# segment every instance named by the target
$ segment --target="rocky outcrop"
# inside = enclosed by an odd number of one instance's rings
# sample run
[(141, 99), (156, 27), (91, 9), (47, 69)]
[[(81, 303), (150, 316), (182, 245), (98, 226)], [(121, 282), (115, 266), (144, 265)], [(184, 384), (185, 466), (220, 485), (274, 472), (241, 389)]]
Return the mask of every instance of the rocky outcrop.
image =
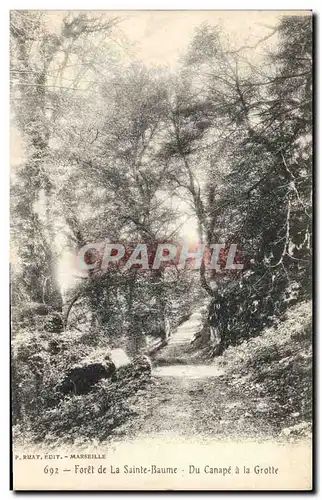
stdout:
[(102, 379), (107, 379), (112, 377), (115, 372), (116, 368), (114, 364), (111, 360), (106, 360), (102, 363), (89, 363), (74, 367), (67, 372), (62, 381), (58, 384), (57, 389), (61, 394), (85, 394), (89, 392), (94, 385)]
[(114, 364), (116, 368), (117, 369), (121, 367), (121, 366), (125, 366), (131, 363), (130, 359), (123, 349), (119, 348), (115, 348), (110, 351), (110, 355), (109, 355), (111, 360)]
[(145, 377), (151, 375), (152, 367), (151, 361), (149, 357), (145, 355), (141, 355), (134, 358), (131, 363), (125, 366), (121, 366), (115, 373), (113, 377), (116, 380), (124, 379), (125, 380), (138, 378), (142, 376)]

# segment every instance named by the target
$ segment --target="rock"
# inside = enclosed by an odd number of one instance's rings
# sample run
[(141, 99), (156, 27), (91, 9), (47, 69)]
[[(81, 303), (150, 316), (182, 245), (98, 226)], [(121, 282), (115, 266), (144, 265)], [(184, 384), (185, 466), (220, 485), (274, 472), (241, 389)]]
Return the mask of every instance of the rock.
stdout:
[(288, 436), (292, 435), (297, 436), (310, 436), (311, 432), (312, 424), (309, 422), (302, 422), (298, 424), (287, 428), (282, 429), (281, 434), (281, 435)]
[(64, 394), (74, 393), (75, 394), (87, 394), (95, 384), (102, 379), (111, 378), (115, 372), (116, 368), (113, 362), (106, 359), (104, 363), (91, 363), (75, 367), (68, 371), (63, 380), (57, 387), (58, 391)]
[(146, 373), (151, 374), (152, 368), (152, 364), (150, 358), (146, 355), (142, 355), (134, 358), (132, 362), (133, 367), (135, 372), (140, 373)]
[(111, 350), (110, 355), (109, 355), (111, 360), (114, 364), (116, 368), (117, 369), (121, 367), (121, 366), (125, 366), (131, 363), (131, 361), (123, 349), (119, 348)]
[(121, 367), (116, 371), (115, 375), (115, 379), (137, 378), (142, 375), (150, 375), (152, 370), (152, 365), (151, 361), (149, 357), (145, 355), (141, 355), (134, 358), (130, 364)]

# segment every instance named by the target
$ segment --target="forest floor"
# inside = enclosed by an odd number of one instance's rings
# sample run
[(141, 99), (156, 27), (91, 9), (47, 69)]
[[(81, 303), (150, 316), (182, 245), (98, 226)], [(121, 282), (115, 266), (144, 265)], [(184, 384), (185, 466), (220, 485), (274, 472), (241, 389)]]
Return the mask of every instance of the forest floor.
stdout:
[[(308, 420), (296, 406), (297, 402), (289, 398), (292, 410), (286, 408), (288, 402), (277, 400), (280, 395), (278, 384), (272, 391), (265, 390), (262, 384), (250, 379), (251, 367), (245, 376), (241, 366), (233, 371), (225, 358), (217, 358), (213, 361), (205, 362), (198, 351), (193, 350), (191, 344), (194, 334), (200, 326), (201, 314), (197, 311), (173, 333), (169, 343), (155, 359), (155, 366), (152, 373), (152, 383), (147, 389), (142, 399), (139, 393), (136, 404), (141, 406), (137, 409), (137, 418), (120, 428), (118, 432), (134, 438), (155, 438), (177, 436), (195, 437), (199, 439), (212, 437), (218, 439), (231, 439), (242, 440), (254, 438), (258, 441), (264, 439), (294, 439), (299, 433), (303, 438), (303, 430), (307, 434)], [(274, 329), (274, 360), (285, 372), (289, 368), (279, 361), (285, 362), (283, 349), (280, 349), (280, 355), (276, 354), (275, 339), (279, 337)], [(259, 371), (267, 369), (267, 363), (263, 362)], [(270, 345), (265, 345), (265, 355), (270, 352)], [(300, 312), (307, 320), (307, 309)], [(301, 387), (297, 386), (296, 390), (300, 391)], [(303, 354), (303, 343), (300, 350)], [(256, 348), (252, 352), (256, 356)]]

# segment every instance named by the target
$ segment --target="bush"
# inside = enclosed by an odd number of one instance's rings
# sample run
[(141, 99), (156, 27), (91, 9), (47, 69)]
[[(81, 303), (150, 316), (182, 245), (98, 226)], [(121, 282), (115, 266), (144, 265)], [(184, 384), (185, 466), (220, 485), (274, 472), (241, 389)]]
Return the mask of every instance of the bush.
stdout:
[(217, 362), (223, 365), (230, 379), (236, 378), (236, 382), (249, 398), (254, 393), (270, 399), (271, 405), (275, 407), (275, 415), (284, 425), (294, 424), (292, 415), (296, 415), (300, 419), (306, 421), (312, 419), (312, 395), (311, 391), (312, 371), (312, 318), (312, 307), (311, 302), (303, 302), (290, 308), (284, 316), (274, 327), (268, 328), (259, 336), (243, 342), (237, 346), (227, 348)]
[[(56, 443), (81, 439), (106, 439), (114, 430), (136, 414), (131, 402), (136, 393), (148, 383), (152, 365), (146, 356), (136, 358), (129, 365), (118, 368), (116, 377), (99, 380), (103, 376), (110, 377), (116, 370), (110, 359), (110, 351), (105, 347), (95, 347), (84, 344), (83, 334), (68, 332), (58, 335), (24, 330), (12, 340), (12, 370), (13, 418), (17, 440), (27, 437), (33, 441), (42, 441)], [(58, 389), (61, 384), (67, 386), (72, 378), (79, 390), (70, 394), (61, 394)], [(94, 381), (87, 372), (93, 368)], [(103, 371), (96, 368), (103, 367)]]

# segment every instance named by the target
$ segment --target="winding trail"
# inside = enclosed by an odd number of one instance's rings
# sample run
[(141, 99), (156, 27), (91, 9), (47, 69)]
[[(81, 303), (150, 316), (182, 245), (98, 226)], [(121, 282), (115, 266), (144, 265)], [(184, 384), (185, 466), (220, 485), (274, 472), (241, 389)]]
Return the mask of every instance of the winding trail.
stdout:
[(229, 380), (223, 369), (216, 360), (208, 364), (200, 359), (200, 354), (192, 349), (191, 341), (201, 324), (201, 312), (197, 311), (173, 333), (168, 344), (155, 358), (156, 365), (152, 373), (152, 384), (146, 399), (145, 418), (133, 424), (131, 433), (133, 437), (194, 437), (198, 439), (213, 437), (218, 438), (231, 438), (236, 436), (237, 440), (256, 436), (257, 439), (276, 436), (276, 431), (273, 419), (268, 419), (267, 411), (269, 404), (256, 395), (252, 398), (242, 393), (238, 388), (238, 379)]

